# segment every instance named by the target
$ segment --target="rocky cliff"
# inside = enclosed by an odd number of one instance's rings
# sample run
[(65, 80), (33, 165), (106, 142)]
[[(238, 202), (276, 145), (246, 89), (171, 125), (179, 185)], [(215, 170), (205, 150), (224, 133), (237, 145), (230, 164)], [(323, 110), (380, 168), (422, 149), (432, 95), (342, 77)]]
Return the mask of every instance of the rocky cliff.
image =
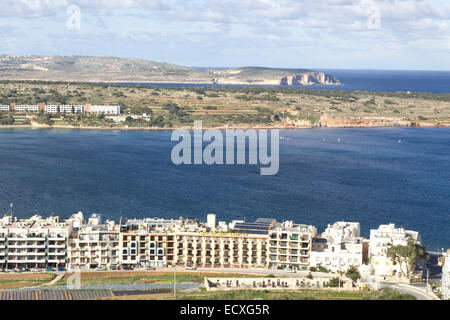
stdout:
[(321, 72), (302, 69), (285, 69), (258, 67), (248, 67), (225, 69), (207, 69), (192, 68), (171, 64), (138, 59), (107, 57), (63, 56), (0, 56), (0, 80), (37, 80), (60, 81), (103, 82), (141, 82), (196, 83), (251, 84), (279, 85), (281, 83), (306, 85), (317, 84), (339, 84), (338, 80)]
[(340, 81), (333, 77), (329, 75), (322, 72), (317, 72), (309, 71), (311, 72), (306, 72), (292, 76), (287, 76), (282, 78), (280, 82), (281, 85), (312, 85), (316, 84), (329, 85), (336, 85), (340, 84)]

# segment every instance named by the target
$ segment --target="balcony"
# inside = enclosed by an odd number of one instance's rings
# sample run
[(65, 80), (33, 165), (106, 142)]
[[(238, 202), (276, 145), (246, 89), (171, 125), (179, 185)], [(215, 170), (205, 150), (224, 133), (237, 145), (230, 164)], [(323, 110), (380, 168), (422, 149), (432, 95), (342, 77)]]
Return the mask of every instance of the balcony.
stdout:
[(50, 259), (49, 258), (48, 263), (66, 263), (66, 260), (64, 259)]
[(55, 249), (64, 249), (67, 247), (64, 245), (49, 245), (48, 248)]

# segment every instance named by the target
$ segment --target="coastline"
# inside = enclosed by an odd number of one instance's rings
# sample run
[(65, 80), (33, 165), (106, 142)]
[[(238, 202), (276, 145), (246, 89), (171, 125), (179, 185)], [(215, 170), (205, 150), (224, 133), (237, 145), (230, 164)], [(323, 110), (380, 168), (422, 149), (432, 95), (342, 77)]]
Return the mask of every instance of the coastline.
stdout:
[[(376, 128), (380, 129), (387, 128), (415, 128), (446, 127), (450, 127), (450, 123), (416, 123), (412, 122), (410, 123), (383, 125), (355, 125), (319, 126), (315, 125), (307, 126), (298, 126), (291, 124), (249, 125), (241, 124), (243, 125), (235, 124), (231, 125), (209, 126), (202, 126), (202, 130), (215, 129), (219, 130), (234, 129), (280, 129), (284, 130), (293, 129), (308, 129), (321, 128), (338, 129), (361, 128)], [(187, 130), (194, 130), (194, 126), (162, 127), (126, 127), (128, 126), (119, 127), (97, 126), (99, 127), (89, 126), (76, 126), (54, 125), (51, 126), (47, 125), (25, 125), (0, 125), (0, 129), (18, 128), (41, 129), (65, 129), (72, 130), (76, 129), (83, 130), (105, 130), (144, 131), (162, 131), (182, 129)]]

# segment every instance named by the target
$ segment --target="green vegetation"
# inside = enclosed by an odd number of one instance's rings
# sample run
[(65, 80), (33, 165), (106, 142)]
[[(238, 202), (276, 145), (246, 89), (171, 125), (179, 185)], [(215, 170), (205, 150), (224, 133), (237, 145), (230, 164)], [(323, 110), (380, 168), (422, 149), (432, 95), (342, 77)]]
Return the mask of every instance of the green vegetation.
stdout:
[(13, 113), (4, 113), (0, 112), (0, 124), (3, 125), (9, 125), (14, 124), (14, 118), (12, 114)]
[[(132, 121), (115, 122), (107, 117), (101, 119), (91, 115), (66, 114), (40, 115), (29, 113), (31, 120), (43, 124), (53, 125), (119, 127), (157, 127), (162, 128), (192, 126), (194, 120), (202, 120), (204, 126), (243, 125), (258, 125), (297, 126), (292, 123), (301, 123), (301, 126), (317, 125), (324, 114), (328, 119), (350, 121), (364, 119), (376, 119), (390, 117), (395, 120), (414, 121), (423, 121), (439, 123), (450, 123), (450, 94), (411, 93), (393, 92), (382, 93), (357, 91), (353, 92), (336, 90), (331, 91), (280, 87), (245, 86), (224, 87), (168, 87), (116, 84), (78, 83), (34, 81), (0, 81), (0, 104), (36, 104), (40, 103), (51, 104), (112, 104), (121, 106), (125, 117), (133, 115), (141, 116), (145, 113), (148, 117), (145, 121), (134, 116)], [(11, 118), (2, 113), (0, 121), (11, 123)]]
[(329, 283), (327, 283), (329, 287), (333, 288), (338, 287), (343, 287), (343, 281), (342, 281), (337, 277), (333, 277), (335, 278), (331, 278), (328, 282)]
[(406, 278), (410, 278), (415, 270), (417, 265), (417, 263), (420, 259), (429, 260), (429, 256), (424, 247), (410, 237), (408, 241), (406, 246), (400, 245), (392, 246), (388, 249), (387, 253), (387, 257), (391, 259), (394, 263), (399, 265), (399, 269)]
[(360, 272), (359, 271), (356, 267), (352, 266), (346, 271), (345, 275), (354, 282), (361, 278)]
[(384, 289), (380, 291), (346, 291), (324, 290), (310, 290), (288, 291), (253, 290), (216, 291), (193, 293), (182, 293), (178, 294), (178, 299), (189, 300), (275, 300), (415, 300), (415, 297), (407, 294), (403, 294), (391, 289)]
[[(81, 285), (90, 285), (113, 284), (130, 284), (142, 282), (153, 283), (174, 283), (174, 272), (165, 272), (163, 273), (142, 275), (131, 275), (119, 276), (121, 275), (114, 276), (109, 273), (102, 277), (101, 274), (93, 277), (82, 275), (81, 281)], [(251, 277), (255, 275), (237, 274), (224, 274), (219, 273), (215, 274), (178, 272), (176, 275), (176, 282), (178, 283), (187, 282), (202, 283), (205, 276), (224, 277)], [(67, 281), (65, 280), (59, 280), (55, 285), (57, 286), (66, 285)]]

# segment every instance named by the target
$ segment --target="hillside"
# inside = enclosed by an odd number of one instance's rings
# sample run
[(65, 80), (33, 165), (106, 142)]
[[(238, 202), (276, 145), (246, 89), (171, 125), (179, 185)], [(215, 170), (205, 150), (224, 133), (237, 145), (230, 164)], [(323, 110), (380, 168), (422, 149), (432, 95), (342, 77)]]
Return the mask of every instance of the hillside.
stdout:
[(302, 85), (323, 84), (339, 84), (338, 80), (326, 74), (303, 69), (279, 69), (256, 67), (248, 67), (222, 70), (216, 69), (202, 70), (171, 64), (138, 59), (107, 57), (60, 56), (0, 56), (0, 80), (33, 80), (91, 82), (160, 82), (242, 84), (283, 84), (287, 85), (298, 84)]
[[(153, 85), (95, 84), (72, 82), (0, 81), (0, 105), (19, 104), (84, 104), (121, 105), (123, 112), (121, 122), (95, 115), (83, 114), (46, 114), (11, 112), (0, 112), (0, 125), (18, 125), (31, 124), (86, 128), (149, 128), (147, 129), (191, 127), (196, 120), (202, 120), (205, 127), (266, 127), (270, 128), (333, 127), (381, 127), (404, 126), (450, 126), (450, 94), (411, 93), (401, 92), (396, 93), (356, 92), (341, 90), (319, 90), (277, 87), (249, 86), (179, 86), (169, 87)], [(144, 120), (144, 114), (150, 117)]]

